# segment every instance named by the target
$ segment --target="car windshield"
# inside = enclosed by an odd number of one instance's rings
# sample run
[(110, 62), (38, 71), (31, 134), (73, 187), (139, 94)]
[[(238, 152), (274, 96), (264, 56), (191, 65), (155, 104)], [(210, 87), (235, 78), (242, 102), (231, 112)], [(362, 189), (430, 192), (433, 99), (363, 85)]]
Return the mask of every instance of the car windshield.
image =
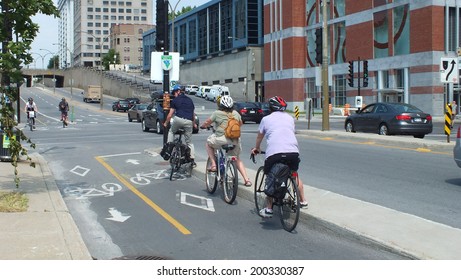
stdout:
[(138, 109), (141, 110), (145, 110), (147, 108), (147, 104), (142, 104), (138, 106)]
[(125, 100), (120, 100), (119, 103), (122, 104), (128, 104), (129, 102)]

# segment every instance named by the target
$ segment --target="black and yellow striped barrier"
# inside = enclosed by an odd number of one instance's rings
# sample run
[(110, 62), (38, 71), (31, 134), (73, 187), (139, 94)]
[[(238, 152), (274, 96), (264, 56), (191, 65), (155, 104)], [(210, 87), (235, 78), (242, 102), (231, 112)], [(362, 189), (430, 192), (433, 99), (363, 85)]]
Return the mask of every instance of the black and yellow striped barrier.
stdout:
[(297, 121), (299, 117), (299, 107), (297, 106), (295, 106), (295, 115)]
[(450, 142), (450, 138), (452, 123), (452, 108), (451, 104), (447, 104), (446, 106), (445, 119), (445, 125), (444, 129), (445, 131), (445, 135), (447, 135), (447, 140), (448, 144)]

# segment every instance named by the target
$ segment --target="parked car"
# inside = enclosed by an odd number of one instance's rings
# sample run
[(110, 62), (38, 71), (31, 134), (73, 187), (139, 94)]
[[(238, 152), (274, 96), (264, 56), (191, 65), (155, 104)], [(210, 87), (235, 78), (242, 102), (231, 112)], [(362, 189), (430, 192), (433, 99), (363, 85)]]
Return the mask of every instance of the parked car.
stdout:
[(454, 156), (454, 160), (457, 165), (457, 166), (461, 168), (461, 126), (459, 126), (457, 132), (457, 136), (455, 145), (453, 151)]
[[(142, 113), (141, 121), (142, 129), (145, 133), (151, 130), (151, 129), (155, 129), (157, 134), (163, 134), (163, 130), (164, 112), (162, 107), (162, 103), (155, 101), (150, 104), (147, 107)], [(198, 133), (199, 129), (199, 119), (197, 115), (195, 115), (195, 120), (198, 128), (194, 128), (193, 131), (194, 134)]]
[(219, 96), (230, 95), (229, 88), (226, 86), (217, 85), (213, 85), (212, 87), (211, 85), (210, 91), (207, 93), (206, 98), (208, 100), (215, 102)]
[(209, 86), (200, 86), (199, 89), (199, 96), (203, 98), (206, 98), (208, 92), (210, 91), (211, 87)]
[(130, 106), (129, 102), (126, 100), (118, 100), (113, 103), (112, 108), (113, 111), (121, 111), (125, 112), (129, 110)]
[(433, 129), (432, 116), (429, 114), (410, 104), (402, 103), (380, 103), (371, 104), (359, 110), (354, 114), (347, 117), (345, 121), (345, 130), (348, 132), (356, 132), (356, 131), (377, 133), (381, 135), (412, 135), (416, 138), (424, 138), (425, 135), (431, 133)]
[(141, 122), (142, 118), (142, 112), (146, 110), (148, 105), (149, 104), (142, 103), (140, 104), (136, 104), (134, 105), (129, 109), (127, 114), (129, 123), (130, 121), (131, 123), (134, 118), (135, 120), (136, 118), (137, 122)]
[(124, 99), (127, 100), (129, 102), (130, 106), (130, 108), (134, 106), (136, 104), (140, 104), (140, 99), (138, 98), (128, 98)]
[(263, 112), (261, 108), (260, 108), (253, 102), (238, 102), (234, 103), (234, 108), (240, 115), (242, 119), (243, 123), (249, 121), (257, 123), (260, 123), (263, 116)]
[(199, 88), (197, 85), (187, 85), (185, 88), (185, 89), (186, 94), (193, 95), (191, 94), (195, 95)]
[(255, 102), (255, 103), (263, 112), (263, 116), (266, 116), (270, 114), (271, 112), (269, 107), (269, 103), (267, 102)]

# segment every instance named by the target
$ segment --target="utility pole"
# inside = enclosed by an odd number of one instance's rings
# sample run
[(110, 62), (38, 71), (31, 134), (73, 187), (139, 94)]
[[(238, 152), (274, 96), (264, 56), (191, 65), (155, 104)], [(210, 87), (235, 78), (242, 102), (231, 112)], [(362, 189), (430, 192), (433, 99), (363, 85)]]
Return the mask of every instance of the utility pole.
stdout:
[(328, 46), (327, 41), (328, 37), (327, 10), (327, 0), (322, 0), (322, 18), (323, 22), (322, 43), (323, 47), (322, 48), (322, 91), (323, 99), (322, 122), (322, 131), (328, 130), (330, 129), (329, 120), (329, 96), (328, 73)]

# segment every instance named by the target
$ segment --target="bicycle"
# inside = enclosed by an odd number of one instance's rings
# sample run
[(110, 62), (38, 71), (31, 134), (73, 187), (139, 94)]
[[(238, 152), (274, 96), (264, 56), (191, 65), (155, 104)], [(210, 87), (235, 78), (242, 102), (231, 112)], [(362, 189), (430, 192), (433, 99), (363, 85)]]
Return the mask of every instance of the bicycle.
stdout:
[(64, 128), (68, 125), (68, 121), (67, 112), (61, 112), (61, 119), (63, 127)]
[[(277, 206), (281, 223), (284, 229), (289, 232), (293, 231), (297, 225), (299, 219), (300, 209), (300, 196), (297, 181), (298, 172), (291, 170), (291, 174), (287, 181), (286, 193), (283, 198), (272, 198), (273, 202), (273, 206)], [(260, 166), (257, 171), (255, 180), (254, 191), (254, 199), (257, 212), (260, 217), (264, 217), (259, 212), (264, 209), (269, 198), (265, 193), (265, 183), (266, 175), (264, 172), (264, 166)], [(250, 159), (256, 164), (255, 154), (251, 154)], [(280, 163), (287, 164), (283, 159)], [(266, 152), (262, 151), (259, 153), (263, 154)]]
[[(222, 148), (216, 149), (215, 156), (215, 161), (217, 166), (216, 171), (211, 171), (211, 164), (212, 162), (210, 158), (207, 159), (205, 174), (206, 181), (206, 188), (208, 193), (212, 194), (217, 190), (218, 182), (224, 193), (224, 201), (229, 204), (232, 204), (235, 200), (237, 195), (238, 187), (238, 176), (236, 164), (236, 156), (228, 155), (229, 151), (233, 150), (236, 146), (232, 144), (225, 144), (220, 147)], [(214, 126), (211, 126), (206, 129), (210, 129), (215, 132)]]
[(182, 136), (186, 131), (183, 129), (179, 129), (174, 133), (175, 137), (173, 141), (174, 144), (169, 161), (171, 166), (170, 177), (170, 181), (174, 180), (173, 179), (173, 175), (181, 170), (181, 167), (185, 166), (186, 176), (191, 177), (192, 171), (192, 164), (186, 156), (186, 152), (187, 146), (186, 144), (182, 142)]
[(35, 111), (27, 111), (28, 119), (28, 124), (30, 128), (30, 132), (31, 130), (32, 132), (35, 127), (34, 125)]

